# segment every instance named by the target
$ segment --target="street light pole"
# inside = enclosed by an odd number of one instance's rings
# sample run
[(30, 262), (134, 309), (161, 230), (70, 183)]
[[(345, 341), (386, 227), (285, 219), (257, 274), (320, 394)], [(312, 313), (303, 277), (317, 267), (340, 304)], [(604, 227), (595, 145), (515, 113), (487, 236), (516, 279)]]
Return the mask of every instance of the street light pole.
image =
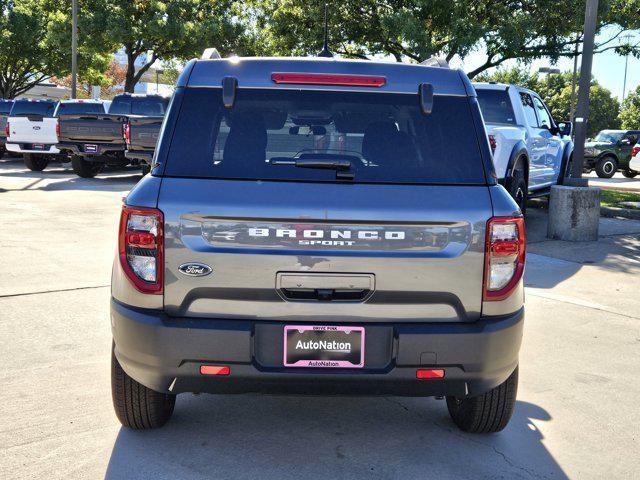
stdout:
[[(624, 101), (626, 96), (626, 89), (627, 75), (627, 71), (629, 54), (628, 52), (625, 56), (624, 78), (623, 82), (623, 86), (622, 101)], [(626, 35), (624, 38), (628, 44), (631, 38), (631, 35)]]
[(586, 139), (589, 111), (589, 100), (593, 55), (597, 22), (598, 0), (587, 0), (586, 4), (585, 17), (583, 47), (577, 108), (574, 122), (575, 126), (575, 142), (573, 160), (570, 177), (565, 180), (565, 185), (576, 186), (588, 186), (588, 180), (582, 178), (584, 159), (584, 146)]
[(77, 97), (77, 0), (72, 0), (72, 59), (71, 98), (74, 99)]

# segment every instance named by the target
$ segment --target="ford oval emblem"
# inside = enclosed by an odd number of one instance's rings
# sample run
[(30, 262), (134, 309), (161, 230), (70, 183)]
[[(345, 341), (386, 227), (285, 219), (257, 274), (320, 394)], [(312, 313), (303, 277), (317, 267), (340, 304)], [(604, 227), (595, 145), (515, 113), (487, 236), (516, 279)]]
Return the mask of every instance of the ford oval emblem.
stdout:
[(199, 277), (208, 275), (213, 272), (211, 267), (205, 264), (197, 263), (186, 263), (179, 266), (179, 271), (185, 275), (190, 276)]

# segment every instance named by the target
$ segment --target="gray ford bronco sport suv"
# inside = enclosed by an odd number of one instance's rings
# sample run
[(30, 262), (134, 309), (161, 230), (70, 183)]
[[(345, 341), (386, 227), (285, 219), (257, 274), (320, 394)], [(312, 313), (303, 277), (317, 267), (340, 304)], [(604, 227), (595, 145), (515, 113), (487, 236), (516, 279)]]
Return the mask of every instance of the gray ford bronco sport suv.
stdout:
[(524, 221), (515, 202), (496, 180), (489, 144), (473, 86), (462, 71), (429, 66), (313, 58), (236, 58), (191, 61), (180, 77), (161, 130), (152, 171), (127, 195), (120, 220), (119, 249), (113, 267), (111, 313), (113, 338), (112, 389), (115, 409), (121, 424), (138, 430), (162, 426), (172, 415), (177, 394), (185, 392), (354, 394), (446, 397), (451, 418), (463, 431), (494, 432), (506, 427), (516, 402), (519, 351), (523, 326)]

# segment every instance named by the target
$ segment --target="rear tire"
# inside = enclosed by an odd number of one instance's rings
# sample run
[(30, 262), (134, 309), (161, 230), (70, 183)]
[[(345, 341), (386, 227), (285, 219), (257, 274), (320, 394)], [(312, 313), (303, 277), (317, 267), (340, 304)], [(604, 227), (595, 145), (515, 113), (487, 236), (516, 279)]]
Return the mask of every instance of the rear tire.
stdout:
[(629, 178), (635, 178), (640, 172), (635, 171), (631, 170), (624, 170), (622, 173), (624, 177)]
[(23, 157), (25, 166), (32, 171), (41, 171), (45, 169), (49, 162), (48, 158), (44, 156), (40, 155), (28, 154), (24, 154)]
[(605, 156), (598, 161), (595, 167), (595, 170), (599, 178), (609, 178), (613, 177), (616, 172), (618, 168), (618, 162), (614, 157), (610, 156)]
[(494, 433), (504, 429), (512, 416), (516, 401), (518, 380), (518, 366), (504, 383), (481, 395), (469, 398), (458, 399), (454, 397), (447, 397), (447, 406), (451, 417), (455, 424), (463, 431), (473, 433)]
[(86, 178), (92, 178), (102, 171), (104, 164), (102, 163), (85, 161), (83, 157), (77, 155), (72, 157), (71, 161), (73, 170), (79, 177)]
[(116, 415), (123, 426), (138, 430), (154, 429), (163, 426), (171, 417), (174, 409), (176, 396), (157, 392), (148, 388), (129, 377), (119, 364), (112, 346), (111, 378), (112, 398)]
[(528, 186), (527, 184), (524, 170), (520, 168), (514, 170), (511, 177), (508, 181), (506, 186), (509, 193), (519, 206), (523, 214), (526, 214), (526, 209), (528, 197)]

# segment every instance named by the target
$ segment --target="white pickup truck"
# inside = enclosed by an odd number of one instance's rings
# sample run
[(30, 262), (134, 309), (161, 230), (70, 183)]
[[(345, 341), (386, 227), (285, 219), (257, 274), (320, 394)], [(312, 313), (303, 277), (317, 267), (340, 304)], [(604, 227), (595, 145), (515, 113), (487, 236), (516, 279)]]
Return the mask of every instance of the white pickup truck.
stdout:
[(494, 158), (494, 165), (499, 182), (502, 184), (525, 212), (527, 197), (548, 195), (551, 185), (562, 183), (566, 174), (569, 170), (573, 152), (573, 143), (571, 139), (571, 123), (567, 122), (556, 124), (544, 102), (535, 92), (513, 85), (493, 83), (474, 83)]
[(7, 134), (6, 145), (7, 151), (23, 154), (25, 164), (30, 170), (39, 171), (43, 170), (48, 164), (50, 155), (57, 155), (60, 151), (56, 148), (57, 140), (56, 128), (58, 120), (53, 117), (58, 102), (46, 100), (37, 100), (19, 99), (14, 102), (8, 118), (6, 130)]

